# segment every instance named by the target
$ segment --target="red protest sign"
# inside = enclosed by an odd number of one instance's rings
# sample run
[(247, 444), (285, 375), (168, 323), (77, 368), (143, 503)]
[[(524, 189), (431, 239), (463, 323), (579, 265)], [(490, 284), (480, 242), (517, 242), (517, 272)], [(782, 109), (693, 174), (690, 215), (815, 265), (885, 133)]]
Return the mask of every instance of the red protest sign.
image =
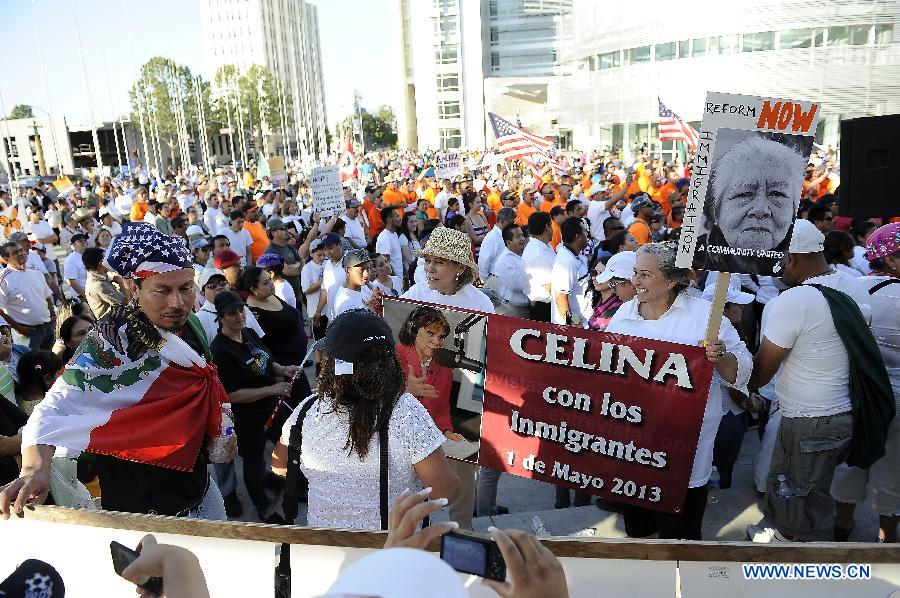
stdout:
[(684, 503), (713, 370), (702, 348), (492, 315), (489, 326), (480, 465), (594, 494), (612, 500), (677, 513)]

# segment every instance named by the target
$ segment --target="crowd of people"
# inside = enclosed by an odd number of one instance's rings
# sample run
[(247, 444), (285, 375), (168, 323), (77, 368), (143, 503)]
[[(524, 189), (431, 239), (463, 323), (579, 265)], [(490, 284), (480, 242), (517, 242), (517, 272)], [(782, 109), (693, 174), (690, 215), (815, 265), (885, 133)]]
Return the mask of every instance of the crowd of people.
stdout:
[[(499, 473), (444, 457), (443, 444), (460, 440), (448, 415), (448, 382), (431, 362), (451, 327), (436, 308), (411, 315), (397, 342), (381, 315), (384, 298), (392, 297), (694, 345), (709, 316), (716, 273), (676, 267), (675, 256), (690, 180), (690, 169), (644, 155), (625, 161), (613, 152), (570, 155), (565, 171), (547, 168), (538, 176), (513, 165), (470, 166), (448, 179), (435, 179), (428, 154), (377, 153), (360, 160), (357, 177), (344, 185), (344, 212), (319, 214), (302, 171), (279, 183), (248, 172), (132, 168), (131, 177), (85, 178), (76, 192), (61, 196), (48, 186), (0, 191), (0, 201), (12, 219), (0, 252), (0, 395), (0, 512), (6, 517), (30, 503), (53, 499), (57, 504), (213, 519), (243, 516), (233, 455), (241, 455), (243, 482), (260, 522), (284, 524), (276, 499), (284, 489), (288, 450), (299, 452), (310, 525), (386, 530), (387, 508), (407, 488), (448, 502), (451, 520), (470, 528), (472, 517), (506, 512), (496, 501)], [(900, 224), (839, 217), (833, 177), (817, 180), (815, 167), (807, 174), (782, 278), (733, 274), (718, 339), (705, 347), (714, 369), (684, 509), (675, 515), (598, 500), (598, 507), (622, 511), (628, 536), (699, 539), (711, 477), (728, 487), (747, 427), (758, 424), (763, 447), (757, 458), (757, 488), (764, 493), (766, 520), (747, 532), (756, 541), (846, 539), (853, 527), (854, 506), (865, 501), (880, 517), (879, 541), (896, 542), (900, 499), (900, 441), (896, 417), (881, 437), (880, 457), (857, 468), (845, 462), (861, 432), (854, 427), (859, 400), (850, 381), (863, 367), (853, 358), (870, 339), (867, 369), (892, 409), (900, 394), (900, 260)], [(76, 467), (80, 488), (55, 488), (49, 471)], [(852, 341), (839, 334), (846, 324), (864, 323), (863, 337)], [(559, 487), (555, 507), (571, 506), (570, 491)], [(591, 496), (575, 492), (574, 505), (590, 504)]]

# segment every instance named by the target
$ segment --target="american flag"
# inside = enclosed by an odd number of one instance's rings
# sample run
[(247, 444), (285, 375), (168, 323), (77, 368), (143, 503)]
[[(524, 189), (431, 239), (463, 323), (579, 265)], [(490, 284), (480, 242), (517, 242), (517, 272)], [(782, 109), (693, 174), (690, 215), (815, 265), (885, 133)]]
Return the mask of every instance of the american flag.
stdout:
[(676, 114), (664, 105), (658, 97), (659, 109), (659, 135), (660, 141), (683, 141), (692, 149), (697, 148), (698, 138), (698, 133), (691, 125), (684, 121)]
[(549, 151), (554, 142), (546, 138), (534, 134), (522, 128), (517, 126), (493, 113), (489, 112), (488, 114), (500, 153), (505, 159), (516, 160), (523, 160), (536, 176), (540, 178), (540, 169), (533, 156), (537, 154), (543, 157), (549, 164), (558, 168), (560, 167)]

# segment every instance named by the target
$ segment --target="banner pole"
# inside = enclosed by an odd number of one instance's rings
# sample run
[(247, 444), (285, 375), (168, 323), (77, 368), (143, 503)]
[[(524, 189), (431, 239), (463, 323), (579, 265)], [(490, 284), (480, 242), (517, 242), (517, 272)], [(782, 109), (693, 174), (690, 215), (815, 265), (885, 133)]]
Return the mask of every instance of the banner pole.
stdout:
[(719, 272), (716, 280), (716, 284), (708, 323), (704, 340), (704, 344), (708, 344), (717, 340), (721, 323), (721, 318), (723, 314), (728, 290), (730, 283), (731, 273), (727, 272)]

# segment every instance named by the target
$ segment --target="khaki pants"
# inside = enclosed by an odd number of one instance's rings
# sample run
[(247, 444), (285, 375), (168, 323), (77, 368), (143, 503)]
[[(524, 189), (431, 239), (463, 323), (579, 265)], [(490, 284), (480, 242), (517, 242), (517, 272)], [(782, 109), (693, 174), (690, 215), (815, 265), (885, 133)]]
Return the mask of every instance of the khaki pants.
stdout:
[[(782, 533), (799, 541), (817, 541), (832, 540), (833, 534), (834, 502), (830, 494), (830, 490), (836, 467), (844, 460), (849, 450), (852, 430), (852, 415), (850, 411), (830, 416), (803, 418), (782, 417), (776, 438), (764, 501), (764, 513)], [(779, 475), (783, 475), (793, 485), (793, 497), (781, 498), (775, 495)]]
[(459, 491), (457, 497), (449, 506), (449, 519), (458, 523), (461, 529), (471, 530), (474, 509), (477, 466), (473, 464), (452, 459), (448, 459), (449, 464), (459, 478), (460, 482)]

